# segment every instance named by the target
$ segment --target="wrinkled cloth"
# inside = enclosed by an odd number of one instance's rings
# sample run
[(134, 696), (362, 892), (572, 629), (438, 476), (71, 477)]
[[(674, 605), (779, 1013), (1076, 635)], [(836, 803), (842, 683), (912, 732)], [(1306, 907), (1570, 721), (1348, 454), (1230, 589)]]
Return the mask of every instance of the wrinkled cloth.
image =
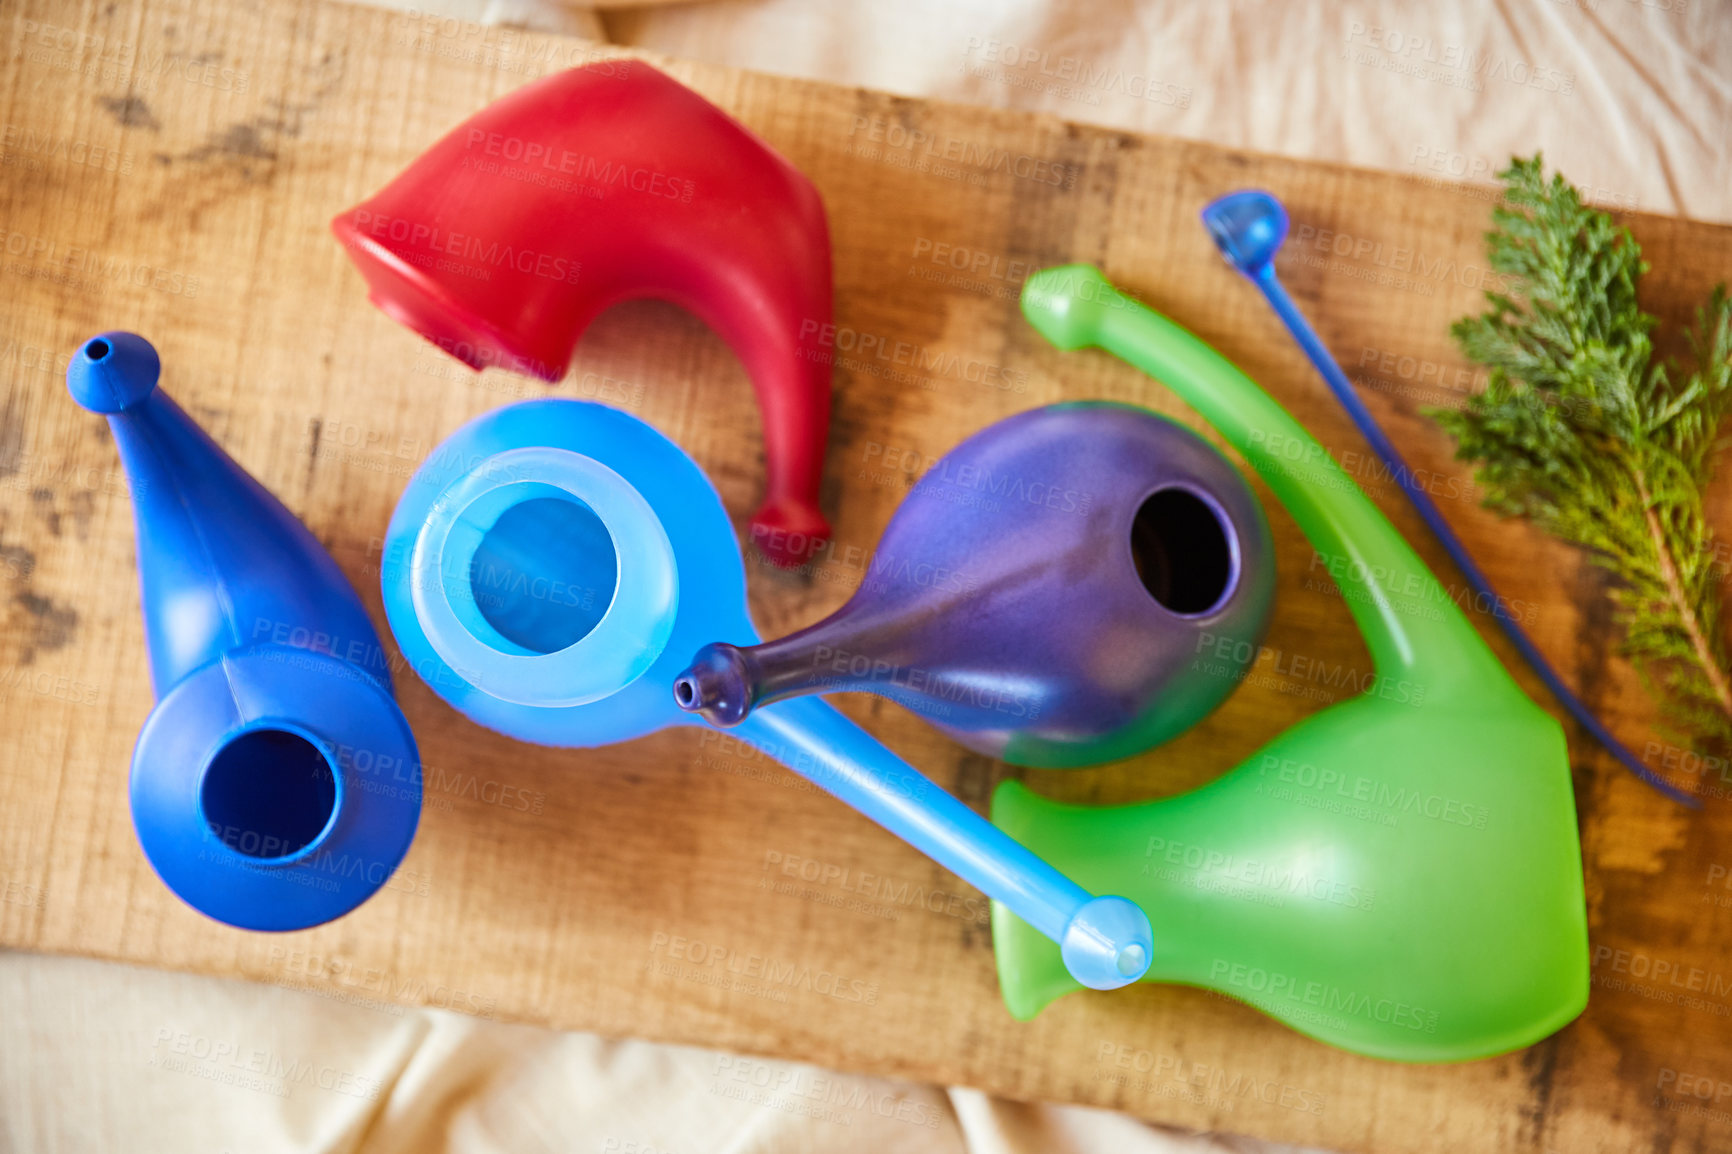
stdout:
[[(913, 95), (1050, 113), (1072, 120), (1447, 180), (1491, 181), (1510, 155), (1540, 151), (1601, 205), (1732, 223), (1732, 16), (1714, 0), (1535, 0), (1527, 4), (1290, 3), (1280, 0), (1204, 5), (1167, 0), (1101, 5), (1072, 0), (881, 0), (853, 5), (812, 0), (753, 0), (598, 11), (552, 0), (416, 0), (401, 7), (627, 43), (702, 61)], [(786, 1150), (1091, 1154), (1276, 1154), (1293, 1148), (1223, 1136), (1186, 1136), (1104, 1110), (1000, 1101), (975, 1090), (915, 1085), (709, 1051), (482, 1021), (441, 1011), (353, 1004), (298, 991), (88, 961), (0, 952), (0, 1151), (464, 1152), (598, 1151), (602, 1154), (681, 1154)]]
[(1111, 1111), (1006, 1103), (974, 1090), (905, 1083), (696, 1048), (598, 1037), (236, 981), (157, 971), (104, 962), (0, 951), (0, 1151), (255, 1154), (748, 1154), (763, 1151), (1052, 1154), (1252, 1154), (1293, 1150), (1242, 1140), (1172, 1134)]
[(605, 16), (610, 39), (707, 62), (932, 98), (1048, 113), (1079, 122), (1181, 137), (1230, 147), (1407, 173), (1426, 179), (1492, 181), (1511, 156), (1541, 152), (1591, 199), (1604, 206), (1732, 223), (1732, 9), (1720, 0), (1529, 0), (1525, 3), (1410, 4), (1389, 0), (1260, 0), (1204, 4), (1159, 0), (1099, 4), (1081, 0), (880, 0), (859, 6), (798, 0), (723, 0), (712, 3), (626, 10)]

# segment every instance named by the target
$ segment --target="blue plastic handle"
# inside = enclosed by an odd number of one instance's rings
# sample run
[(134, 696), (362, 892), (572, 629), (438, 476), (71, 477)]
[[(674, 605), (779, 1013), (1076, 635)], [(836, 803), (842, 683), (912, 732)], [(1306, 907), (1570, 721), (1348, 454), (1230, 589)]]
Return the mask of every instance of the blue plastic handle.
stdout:
[(1152, 942), (1151, 925), (1139, 906), (1120, 896), (1095, 897), (913, 768), (821, 699), (803, 696), (757, 710), (730, 732), (777, 759), (1000, 903), (1041, 933), (1059, 943), (1066, 968), (1083, 986), (1111, 990), (1138, 979), (1150, 966)]
[[(630, 739), (665, 727), (708, 724), (677, 707), (672, 686), (694, 651), (715, 639), (750, 645), (758, 639), (746, 614), (743, 559), (726, 513), (710, 481), (680, 448), (642, 421), (604, 405), (549, 398), (504, 407), (467, 424), (435, 450), (410, 482), (388, 528), (381, 576), (387, 614), (406, 659), (437, 693), (473, 719), (520, 740), (560, 746), (592, 746)], [(1060, 943), (1067, 967), (1083, 985), (1106, 990), (1129, 984), (1145, 973), (1152, 955), (1152, 930), (1140, 907), (1121, 897), (1095, 897), (954, 798), (820, 699), (801, 698), (762, 708), (733, 732), (923, 852)]]

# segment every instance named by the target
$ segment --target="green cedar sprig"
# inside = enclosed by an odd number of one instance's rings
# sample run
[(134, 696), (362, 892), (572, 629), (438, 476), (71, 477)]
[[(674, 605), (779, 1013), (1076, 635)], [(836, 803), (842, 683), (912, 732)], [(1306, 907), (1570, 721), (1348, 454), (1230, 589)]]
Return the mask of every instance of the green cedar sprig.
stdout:
[(1637, 304), (1637, 281), (1648, 268), (1633, 237), (1606, 213), (1583, 204), (1576, 190), (1558, 174), (1547, 183), (1540, 155), (1511, 159), (1503, 204), (1492, 211), (1494, 230), (1486, 234), (1489, 262), (1508, 292), (1486, 291), (1487, 312), (1458, 320), (1450, 331), (1466, 356), (1490, 369), (1487, 387), (1460, 408), (1427, 411), (1457, 440), (1457, 459), (1473, 461), (1489, 508), (1530, 519), (1547, 532), (1591, 551), (1592, 559), (1616, 576), (1614, 615), (1624, 631), (1623, 649), (1671, 719), (1695, 737), (1732, 740), (1732, 675), (1722, 628), (1722, 564), (1703, 509), (1703, 493), (1712, 475), (1722, 422), (1732, 404), (1732, 304), (1721, 285), (1699, 310), (1690, 336), (1694, 365), (1674, 365), (1655, 358), (1650, 334), (1657, 322)]

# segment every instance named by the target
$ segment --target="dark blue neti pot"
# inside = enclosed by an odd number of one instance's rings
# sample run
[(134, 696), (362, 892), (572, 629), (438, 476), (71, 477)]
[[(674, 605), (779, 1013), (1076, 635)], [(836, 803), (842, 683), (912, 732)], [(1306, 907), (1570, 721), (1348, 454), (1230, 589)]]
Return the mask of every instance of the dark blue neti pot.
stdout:
[(354, 909), (384, 885), (408, 850), (418, 824), (421, 796), (417, 745), (393, 697), (385, 652), (360, 600), (330, 555), (289, 510), (227, 454), (157, 385), (161, 366), (155, 348), (136, 334), (112, 331), (86, 341), (68, 365), (67, 386), (80, 406), (106, 416), (126, 471), (134, 510), (142, 607), (157, 703), (141, 730), (132, 759), (130, 798), (135, 830), (153, 869), (180, 898), (211, 918), (248, 930), (297, 930), (327, 922)]

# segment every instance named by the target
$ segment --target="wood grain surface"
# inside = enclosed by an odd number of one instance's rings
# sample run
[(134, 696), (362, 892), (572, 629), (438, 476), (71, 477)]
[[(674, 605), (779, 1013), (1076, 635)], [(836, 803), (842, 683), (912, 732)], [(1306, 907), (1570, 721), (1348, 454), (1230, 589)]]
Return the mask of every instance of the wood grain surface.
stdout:
[[(1577, 553), (1479, 509), (1467, 474), (1420, 407), (1453, 402), (1479, 382), (1447, 340), (1448, 321), (1478, 307), (1489, 190), (1244, 154), (1031, 117), (654, 60), (757, 131), (817, 182), (834, 231), (838, 346), (825, 496), (836, 544), (797, 573), (748, 562), (753, 615), (769, 635), (814, 621), (846, 599), (892, 510), (923, 468), (965, 435), (1017, 410), (1066, 398), (1128, 399), (1200, 424), (1156, 384), (1103, 354), (1058, 354), (1020, 321), (1015, 298), (1029, 269), (1084, 259), (1222, 349), (1312, 428), (1450, 584), (1460, 581), (1259, 299), (1215, 255), (1196, 218), (1206, 199), (1247, 184), (1273, 189), (1295, 215), (1281, 273), (1508, 599), (1470, 616), (1538, 700), (1551, 704), (1496, 631), (1490, 612), (1513, 612), (1620, 735), (1706, 799), (1695, 814), (1658, 798), (1572, 729), (1594, 955), (1592, 1001), (1579, 1021), (1526, 1052), (1451, 1067), (1408, 1067), (1363, 1059), (1313, 1043), (1233, 1001), (1174, 986), (1070, 996), (1023, 1025), (1000, 1006), (981, 896), (864, 820), (728, 740), (686, 731), (587, 753), (520, 746), (465, 721), (402, 668), (396, 687), (423, 750), (426, 806), (415, 846), (388, 887), (354, 914), (310, 933), (240, 933), (194, 914), (155, 878), (134, 840), (125, 790), (131, 744), (151, 705), (125, 486), (107, 427), (65, 396), (62, 368), (82, 337), (112, 327), (144, 332), (162, 351), (165, 387), (330, 546), (386, 633), (377, 584), (381, 536), (400, 490), (420, 459), (463, 421), (512, 399), (548, 395), (604, 399), (640, 414), (698, 457), (742, 529), (763, 475), (758, 420), (742, 371), (723, 343), (687, 314), (660, 304), (625, 305), (600, 318), (560, 385), (463, 369), (375, 310), (326, 226), (473, 110), (538, 76), (612, 52), (594, 45), (325, 3), (12, 0), (0, 15), (0, 945), (271, 982), (384, 1009), (398, 1003), (808, 1060), (848, 1070), (975, 1085), (1005, 1095), (1116, 1106), (1154, 1119), (1358, 1151), (1700, 1151), (1732, 1148), (1731, 772), (1669, 747), (1609, 625), (1604, 578)], [(1023, 773), (1040, 792), (1099, 803), (1159, 796), (1205, 781), (1332, 696), (1329, 671), (1370, 669), (1363, 647), (1295, 525), (1270, 501), (1281, 571), (1277, 619), (1259, 675), (1213, 717), (1165, 749), (1099, 771)], [(1650, 309), (1676, 322), (1732, 267), (1732, 230), (1638, 215)], [(837, 702), (889, 745), (979, 808), (1008, 767), (965, 753), (893, 705), (860, 696)], [(771, 988), (743, 977), (768, 962), (834, 978)]]

